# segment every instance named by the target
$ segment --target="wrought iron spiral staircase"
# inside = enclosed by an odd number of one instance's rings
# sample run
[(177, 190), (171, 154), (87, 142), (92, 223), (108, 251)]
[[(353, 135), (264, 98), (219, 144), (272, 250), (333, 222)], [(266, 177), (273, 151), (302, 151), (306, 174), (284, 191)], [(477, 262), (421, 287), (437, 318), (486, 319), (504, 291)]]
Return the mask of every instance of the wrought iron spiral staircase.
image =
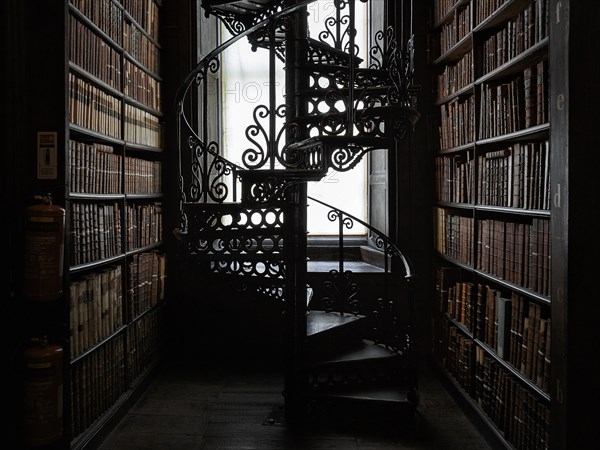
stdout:
[[(359, 57), (355, 37), (355, 0), (334, 0), (335, 14), (326, 20), (326, 28), (316, 39), (308, 36), (307, 6), (315, 0), (205, 0), (202, 4), (206, 14), (217, 16), (233, 35), (199, 62), (180, 88), (177, 97), (179, 154), (180, 224), (177, 230), (182, 261), (216, 285), (229, 286), (267, 298), (281, 308), (285, 335), (285, 413), (287, 420), (298, 420), (316, 405), (335, 401), (356, 401), (415, 410), (418, 403), (412, 288), (415, 277), (408, 259), (384, 234), (355, 217), (324, 203), (330, 210), (328, 219), (339, 222), (339, 257), (334, 268), (324, 273), (311, 272), (307, 256), (307, 183), (321, 180), (329, 170), (350, 171), (368, 152), (377, 149), (395, 150), (398, 141), (411, 129), (420, 116), (413, 107), (412, 68), (412, 39), (400, 47), (392, 27), (377, 33), (368, 68)], [(218, 130), (209, 119), (219, 108), (218, 96), (213, 95), (215, 80), (220, 77), (222, 52), (242, 39), (256, 51), (269, 52), (270, 95), (268, 103), (254, 109), (254, 123), (246, 128), (246, 136), (252, 146), (243, 153), (241, 165), (225, 159)], [(356, 222), (362, 223), (373, 237), (382, 260), (374, 283), (347, 268), (344, 229)], [(277, 59), (283, 62), (285, 73), (285, 102), (279, 105), (274, 91)]]

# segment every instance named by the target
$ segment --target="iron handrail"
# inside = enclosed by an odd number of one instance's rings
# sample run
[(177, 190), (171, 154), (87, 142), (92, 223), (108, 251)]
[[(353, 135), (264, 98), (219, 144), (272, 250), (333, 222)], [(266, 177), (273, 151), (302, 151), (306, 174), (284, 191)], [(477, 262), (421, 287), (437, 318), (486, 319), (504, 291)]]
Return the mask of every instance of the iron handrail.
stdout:
[[(416, 276), (412, 268), (412, 264), (406, 255), (391, 241), (387, 235), (371, 225), (353, 215), (327, 203), (310, 196), (307, 196), (308, 199), (329, 208), (337, 213), (339, 217), (345, 216), (362, 225), (372, 232), (377, 235), (377, 248), (383, 248), (391, 256), (398, 256), (403, 264), (406, 282), (412, 283), (416, 278)], [(389, 249), (393, 250), (390, 253)]]

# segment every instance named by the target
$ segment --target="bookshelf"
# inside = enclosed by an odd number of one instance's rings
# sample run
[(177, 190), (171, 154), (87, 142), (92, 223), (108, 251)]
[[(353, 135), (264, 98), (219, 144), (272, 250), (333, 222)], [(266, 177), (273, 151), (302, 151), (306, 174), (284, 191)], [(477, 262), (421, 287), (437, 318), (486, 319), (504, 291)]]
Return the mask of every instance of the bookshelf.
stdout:
[(549, 0), (434, 0), (432, 14), (433, 56), (431, 65), (436, 93), (435, 182), (434, 228), (435, 264), (435, 360), (448, 379), (478, 414), (503, 446), (509, 449), (529, 449), (550, 448), (552, 336), (551, 269), (551, 168), (552, 156), (549, 109)]
[[(31, 118), (22, 127), (23, 142), (29, 143), (38, 132), (52, 132), (56, 138), (56, 173), (49, 177), (36, 176), (32, 168), (40, 163), (36, 160), (26, 160), (20, 174), (29, 182), (22, 194), (26, 204), (33, 204), (33, 194), (51, 194), (53, 203), (65, 208), (63, 293), (56, 301), (22, 300), (19, 312), (25, 326), (18, 333), (22, 342), (43, 336), (63, 350), (62, 407), (59, 411), (61, 428), (58, 439), (41, 437), (53, 448), (81, 449), (93, 445), (134, 399), (149, 379), (161, 358), (167, 268), (163, 229), (164, 168), (160, 25), (161, 2), (156, 0), (52, 0), (43, 2), (26, 1), (11, 6), (18, 23), (30, 32), (17, 39), (28, 56), (19, 70), (29, 74), (22, 82), (22, 88), (35, 79), (30, 90), (24, 89), (20, 102)], [(21, 419), (15, 419), (17, 444), (28, 434), (46, 434), (46, 424), (21, 425)], [(22, 414), (30, 413), (25, 404)]]

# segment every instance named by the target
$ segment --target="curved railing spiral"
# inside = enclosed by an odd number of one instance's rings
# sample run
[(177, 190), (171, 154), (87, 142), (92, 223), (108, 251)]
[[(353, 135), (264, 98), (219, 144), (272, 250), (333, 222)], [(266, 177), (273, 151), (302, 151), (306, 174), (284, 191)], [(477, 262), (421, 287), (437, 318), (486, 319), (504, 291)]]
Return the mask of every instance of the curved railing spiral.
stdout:
[[(220, 45), (199, 61), (180, 86), (176, 94), (175, 101), (176, 113), (178, 117), (177, 125), (178, 153), (178, 174), (181, 205), (186, 201), (197, 202), (201, 201), (218, 203), (225, 201), (232, 190), (233, 201), (237, 201), (237, 194), (235, 186), (236, 173), (245, 169), (222, 156), (217, 135), (212, 131), (207, 119), (210, 113), (208, 100), (210, 95), (215, 95), (216, 91), (211, 91), (211, 77), (218, 73), (221, 66), (220, 55), (235, 43), (272, 24), (279, 23), (291, 14), (299, 11), (316, 0), (305, 0), (272, 15), (268, 18), (240, 32)], [(184, 167), (191, 169), (191, 179), (188, 186), (185, 185)], [(180, 206), (182, 217), (181, 230), (186, 229), (185, 216)], [(213, 140), (208, 136), (215, 135)], [(231, 180), (228, 184), (225, 179)]]
[[(326, 114), (313, 116), (308, 123), (294, 117), (289, 104), (278, 104), (275, 95), (275, 58), (281, 55), (281, 40), (275, 37), (292, 29), (294, 25), (290, 18), (316, 0), (305, 0), (286, 8), (278, 4), (271, 16), (259, 15), (257, 24), (244, 23), (242, 27), (228, 27), (235, 34), (200, 60), (182, 83), (176, 94), (175, 103), (177, 116), (178, 162), (178, 179), (180, 195), (180, 230), (187, 229), (187, 219), (182, 205), (186, 203), (217, 203), (240, 201), (239, 186), (240, 172), (258, 169), (300, 169), (324, 171), (327, 165), (338, 171), (349, 171), (374, 145), (364, 143), (389, 138), (382, 130), (386, 121), (390, 120), (390, 133), (399, 138), (416, 118), (410, 106), (412, 67), (412, 39), (407, 43), (408, 53), (396, 45), (395, 34), (391, 28), (375, 33), (374, 46), (369, 52), (372, 62), (367, 71), (358, 71), (359, 58), (356, 50), (354, 20), (354, 0), (335, 0), (336, 15), (327, 19), (325, 30), (307, 47), (308, 56), (323, 62), (323, 45), (346, 55), (347, 69), (319, 75), (331, 85), (347, 89), (347, 97), (342, 108), (335, 106), (343, 96), (338, 93), (330, 93), (323, 102), (329, 109)], [(224, 51), (246, 37), (255, 51), (257, 45), (270, 48), (268, 104), (259, 104), (253, 111), (251, 124), (244, 129), (250, 148), (245, 149), (238, 164), (227, 158), (221, 148), (221, 137), (218, 127), (218, 90), (217, 86)], [(314, 132), (325, 137), (348, 137), (350, 141), (325, 150), (322, 143), (304, 145), (298, 150), (291, 146)], [(379, 108), (387, 103), (402, 108), (384, 113)], [(314, 109), (318, 100), (307, 100)], [(363, 140), (359, 143), (353, 142), (355, 138)]]
[(383, 268), (385, 273), (390, 272), (389, 262), (390, 258), (398, 258), (402, 265), (405, 280), (409, 283), (416, 281), (416, 276), (412, 268), (412, 264), (406, 255), (381, 231), (364, 221), (334, 206), (308, 195), (308, 199), (328, 208), (329, 208), (328, 217), (331, 222), (338, 220), (338, 235), (339, 243), (338, 247), (340, 256), (340, 273), (344, 272), (342, 255), (344, 248), (344, 227), (348, 229), (352, 228), (354, 222), (359, 223), (370, 231), (375, 237), (374, 241), (375, 247), (383, 253)]

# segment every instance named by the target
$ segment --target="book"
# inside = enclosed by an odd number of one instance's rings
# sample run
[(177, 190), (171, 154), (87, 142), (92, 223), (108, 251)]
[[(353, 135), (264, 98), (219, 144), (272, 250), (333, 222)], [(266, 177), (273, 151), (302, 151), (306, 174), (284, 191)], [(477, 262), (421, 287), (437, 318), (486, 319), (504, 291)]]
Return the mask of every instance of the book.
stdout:
[(496, 300), (496, 311), (497, 333), (497, 338), (496, 347), (498, 356), (503, 359), (508, 359), (508, 354), (510, 343), (510, 330), (512, 306), (511, 298), (509, 298), (499, 295)]

